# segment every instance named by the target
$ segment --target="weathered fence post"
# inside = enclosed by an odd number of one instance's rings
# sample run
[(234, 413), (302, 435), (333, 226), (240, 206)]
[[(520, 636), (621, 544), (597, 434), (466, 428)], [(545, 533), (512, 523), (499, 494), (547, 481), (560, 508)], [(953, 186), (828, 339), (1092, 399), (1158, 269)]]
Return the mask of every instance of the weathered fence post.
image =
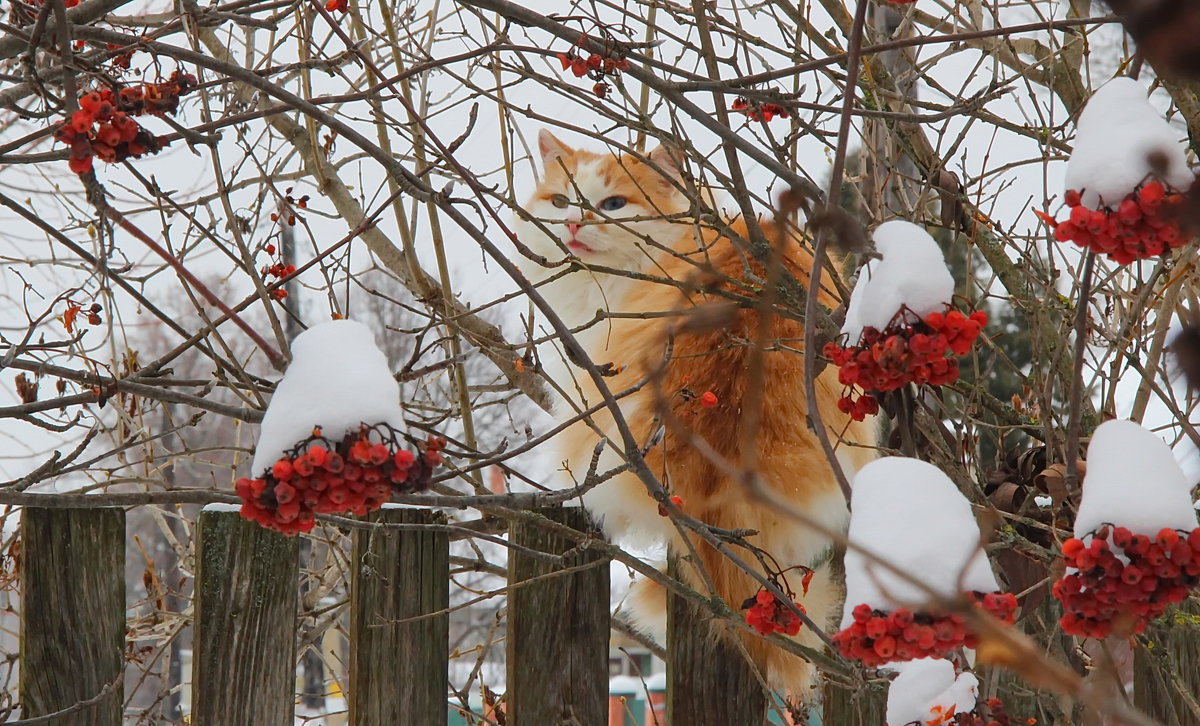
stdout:
[(1200, 607), (1193, 601), (1187, 601), (1169, 614), (1165, 620), (1153, 623), (1147, 628), (1144, 647), (1141, 643), (1135, 645), (1134, 700), (1136, 706), (1165, 726), (1187, 726), (1200, 723), (1200, 655)]
[[(822, 726), (876, 726), (885, 722), (887, 685), (879, 681), (867, 682), (857, 689), (846, 688), (832, 682), (825, 681), (822, 691)], [(832, 578), (835, 582), (845, 582), (844, 559), (844, 550), (840, 547), (835, 550), (830, 566)], [(841, 612), (839, 608), (834, 622), (840, 622)]]
[[(768, 710), (768, 698), (752, 665), (735, 645), (726, 638), (713, 637), (711, 625), (712, 614), (680, 596), (667, 594), (667, 723), (683, 726), (761, 726), (765, 721)], [(676, 555), (671, 554), (668, 573), (679, 580), (681, 566)]]
[[(510, 526), (510, 540), (513, 544), (552, 555), (566, 555), (561, 564), (513, 549), (509, 555), (509, 579), (507, 653), (507, 713), (509, 726), (556, 726), (567, 723), (583, 726), (603, 726), (607, 725), (608, 685), (607, 653), (610, 629), (608, 556), (594, 550), (576, 549), (576, 542), (547, 530), (535, 522), (513, 521)], [(543, 508), (534, 513), (584, 533), (594, 528), (584, 510), (576, 508)]]
[[(448, 716), (447, 683), (449, 639), (449, 536), (446, 530), (420, 529), (356, 530), (353, 535), (350, 613), (349, 726), (373, 726), (377, 724), (446, 724)], [(389, 524), (418, 525), (446, 524), (446, 515), (431, 510), (387, 507), (371, 515), (369, 521)]]
[(229, 726), (236, 723), (259, 726), (292, 726), (295, 707), (295, 631), (298, 594), (298, 539), (268, 530), (241, 518), (236, 509), (209, 505), (200, 515), (197, 535), (192, 710), (192, 723), (196, 726)]
[(860, 690), (850, 690), (828, 682), (824, 686), (822, 694), (822, 726), (878, 726), (885, 722), (887, 685), (879, 681), (866, 682)]
[(21, 524), (21, 629), (19, 698), (24, 719), (65, 711), (69, 712), (45, 722), (48, 726), (119, 726), (121, 722), (123, 652), (125, 644), (124, 511), (116, 508), (69, 509), (25, 508)]

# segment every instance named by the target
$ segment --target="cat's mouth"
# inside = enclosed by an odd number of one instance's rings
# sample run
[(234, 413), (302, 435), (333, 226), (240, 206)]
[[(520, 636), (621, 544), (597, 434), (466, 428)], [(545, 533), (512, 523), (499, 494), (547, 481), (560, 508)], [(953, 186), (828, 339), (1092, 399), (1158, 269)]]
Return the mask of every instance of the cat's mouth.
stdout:
[(572, 240), (567, 243), (567, 248), (576, 253), (584, 252), (582, 253), (591, 253), (595, 251), (592, 248), (586, 244), (578, 240)]

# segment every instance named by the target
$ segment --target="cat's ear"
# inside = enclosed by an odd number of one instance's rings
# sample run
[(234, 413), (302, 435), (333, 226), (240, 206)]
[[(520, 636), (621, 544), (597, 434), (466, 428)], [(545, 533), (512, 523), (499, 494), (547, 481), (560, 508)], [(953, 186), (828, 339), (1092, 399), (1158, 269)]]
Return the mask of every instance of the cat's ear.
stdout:
[(547, 168), (558, 159), (569, 154), (569, 149), (556, 137), (548, 130), (543, 128), (539, 131), (538, 140), (539, 152), (542, 160), (543, 168)]
[(672, 153), (666, 146), (660, 144), (647, 154), (647, 159), (666, 174), (677, 178), (682, 177), (680, 167)]

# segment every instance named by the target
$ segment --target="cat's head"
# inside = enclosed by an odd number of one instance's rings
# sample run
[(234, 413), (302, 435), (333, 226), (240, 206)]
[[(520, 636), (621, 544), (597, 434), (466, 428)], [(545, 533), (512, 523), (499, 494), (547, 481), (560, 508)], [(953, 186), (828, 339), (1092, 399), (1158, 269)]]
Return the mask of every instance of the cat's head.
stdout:
[(542, 181), (523, 209), (544, 226), (518, 216), (513, 225), (520, 241), (532, 251), (555, 261), (571, 254), (587, 264), (633, 271), (643, 271), (690, 228), (681, 217), (690, 207), (677, 185), (679, 169), (662, 146), (645, 155), (650, 164), (629, 155), (590, 152), (567, 146), (547, 130), (540, 131), (538, 145), (544, 171)]

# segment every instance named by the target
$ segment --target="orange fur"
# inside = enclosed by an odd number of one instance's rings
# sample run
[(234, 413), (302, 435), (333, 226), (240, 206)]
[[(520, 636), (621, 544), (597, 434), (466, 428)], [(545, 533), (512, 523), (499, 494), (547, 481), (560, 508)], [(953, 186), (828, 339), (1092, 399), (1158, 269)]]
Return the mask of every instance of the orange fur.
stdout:
[[(689, 284), (671, 285), (648, 281), (623, 281), (608, 309), (623, 313), (681, 311), (681, 316), (619, 317), (604, 321), (603, 334), (579, 337), (592, 360), (624, 367), (605, 383), (614, 392), (630, 389), (649, 377), (650, 383), (620, 401), (621, 410), (638, 442), (648, 441), (660, 422), (666, 424), (664, 439), (646, 453), (646, 464), (673, 495), (681, 496), (686, 513), (718, 528), (756, 530), (750, 542), (772, 554), (783, 568), (812, 564), (828, 547), (828, 539), (750, 498), (743, 483), (726, 475), (717, 463), (690, 442), (696, 436), (736, 469), (751, 455), (761, 482), (782, 498), (836, 530), (845, 526), (846, 504), (815, 435), (808, 428), (803, 369), (803, 324), (776, 314), (768, 316), (761, 380), (752, 380), (750, 366), (761, 314), (753, 307), (740, 307), (717, 328), (687, 325), (690, 316), (698, 321), (707, 306), (728, 306), (720, 290), (746, 295), (765, 272), (729, 239), (686, 222), (674, 225), (671, 239), (658, 234), (655, 241), (671, 247), (673, 255), (644, 244), (641, 251), (649, 263), (636, 271)], [(571, 151), (556, 172), (551, 163), (539, 194), (553, 192), (556, 174), (574, 173), (589, 161), (606, 176), (601, 185), (668, 214), (687, 208), (680, 194), (652, 168), (636, 160)], [(815, 381), (819, 409), (849, 476), (873, 455), (874, 433), (870, 423), (854, 423), (835, 406), (842, 387), (829, 367)], [(620, 503), (609, 512), (605, 528), (618, 538), (656, 514), (657, 506), (636, 474), (624, 473), (601, 484), (603, 501)], [(758, 584), (730, 560), (692, 535), (698, 566), (713, 584), (716, 593), (735, 609), (758, 590)], [(801, 692), (811, 680), (808, 664), (753, 635), (742, 638), (753, 660), (777, 686)], [(574, 477), (583, 475), (598, 439), (595, 429), (581, 421), (558, 437), (562, 455)], [(802, 602), (815, 622), (827, 625), (840, 598), (837, 587), (822, 570)], [(807, 280), (812, 257), (797, 237), (784, 243), (784, 264), (798, 280)], [(748, 418), (744, 408), (757, 384), (763, 388), (753, 452), (743, 451), (740, 430)], [(643, 584), (634, 589), (635, 608), (661, 607), (661, 592)], [(610, 410), (592, 415), (591, 424), (619, 443)], [(588, 376), (574, 374), (584, 401), (594, 405), (601, 397)], [(689, 551), (664, 518), (661, 529), (677, 554)], [(704, 592), (705, 577), (691, 570), (688, 583)], [(706, 408), (696, 397), (708, 391), (716, 395), (717, 405)], [(836, 304), (834, 293), (824, 290), (820, 300), (826, 305)], [(799, 575), (789, 575), (788, 582), (799, 595)], [(746, 237), (745, 223), (733, 223), (734, 233)], [(778, 233), (772, 224), (762, 225), (769, 240)], [(816, 636), (802, 631), (800, 639), (814, 646)], [(734, 547), (739, 556), (754, 564), (751, 553)]]

